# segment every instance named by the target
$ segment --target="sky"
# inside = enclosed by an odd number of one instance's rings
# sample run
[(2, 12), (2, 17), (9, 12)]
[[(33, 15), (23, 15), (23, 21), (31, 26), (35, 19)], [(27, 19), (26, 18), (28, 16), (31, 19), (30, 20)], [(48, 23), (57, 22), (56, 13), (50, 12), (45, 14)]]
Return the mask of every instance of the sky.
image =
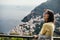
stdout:
[(0, 0), (0, 4), (7, 5), (38, 5), (42, 3), (43, 2), (48, 1), (46, 0)]
[[(9, 6), (2, 6), (0, 10), (2, 10), (0, 14), (2, 14), (2, 17), (6, 18), (5, 17), (9, 17), (10, 15), (12, 17), (14, 16), (16, 18), (17, 16), (21, 15), (20, 17), (24, 16), (23, 17), (29, 14), (31, 10), (33, 10), (35, 7), (41, 4), (41, 3), (46, 2), (47, 0), (0, 0), (0, 5), (9, 5)], [(16, 8), (14, 5), (18, 5)], [(13, 5), (13, 7), (11, 5)], [(12, 13), (13, 15), (11, 15)], [(17, 9), (19, 9), (17, 10)], [(19, 10), (19, 11), (18, 11)], [(18, 14), (17, 13), (18, 13)], [(22, 13), (22, 14), (21, 14)], [(25, 14), (24, 13), (25, 13)], [(23, 15), (24, 14), (24, 15)]]

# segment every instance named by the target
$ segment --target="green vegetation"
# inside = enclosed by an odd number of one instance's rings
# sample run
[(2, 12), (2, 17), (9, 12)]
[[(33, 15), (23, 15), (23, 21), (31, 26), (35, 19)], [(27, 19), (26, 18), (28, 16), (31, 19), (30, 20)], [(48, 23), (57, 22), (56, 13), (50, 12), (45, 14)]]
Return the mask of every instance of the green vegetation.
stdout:
[[(23, 40), (23, 38), (12, 38), (4, 37), (0, 37), (0, 40)], [(25, 40), (25, 39), (24, 38), (24, 40)]]

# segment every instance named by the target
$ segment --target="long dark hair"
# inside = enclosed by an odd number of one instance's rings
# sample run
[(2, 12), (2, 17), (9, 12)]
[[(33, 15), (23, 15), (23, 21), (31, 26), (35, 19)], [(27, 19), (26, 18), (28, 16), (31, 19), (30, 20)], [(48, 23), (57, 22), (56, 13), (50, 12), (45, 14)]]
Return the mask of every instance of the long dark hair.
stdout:
[(54, 22), (54, 12), (53, 11), (48, 9), (47, 11), (46, 9), (46, 13), (44, 13), (49, 15), (48, 18), (47, 22)]

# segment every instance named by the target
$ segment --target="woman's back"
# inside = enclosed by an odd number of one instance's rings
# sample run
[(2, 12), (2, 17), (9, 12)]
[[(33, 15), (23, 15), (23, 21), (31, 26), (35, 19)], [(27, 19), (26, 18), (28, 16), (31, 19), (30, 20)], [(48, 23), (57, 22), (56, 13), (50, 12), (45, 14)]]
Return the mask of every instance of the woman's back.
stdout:
[(48, 36), (53, 36), (53, 34), (55, 27), (53, 23), (51, 22), (47, 23), (44, 23), (41, 31), (40, 34)]
[(41, 31), (40, 34), (44, 36), (43, 37), (39, 36), (42, 38), (44, 38), (45, 35), (47, 39), (47, 37), (51, 39), (51, 38), (53, 35), (54, 30), (55, 28), (54, 23), (50, 22), (48, 23), (44, 23)]

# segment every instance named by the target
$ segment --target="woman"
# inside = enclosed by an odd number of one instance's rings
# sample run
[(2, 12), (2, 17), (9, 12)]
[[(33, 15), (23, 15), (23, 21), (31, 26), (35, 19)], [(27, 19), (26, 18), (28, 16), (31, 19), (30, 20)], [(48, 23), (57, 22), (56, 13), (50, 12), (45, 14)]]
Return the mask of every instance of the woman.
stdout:
[[(34, 35), (35, 38), (39, 37), (38, 38), (42, 36), (40, 35), (44, 35), (46, 37), (51, 37), (50, 40), (52, 40), (53, 33), (55, 28), (54, 21), (54, 12), (52, 10), (46, 9), (45, 10), (45, 11), (43, 15), (44, 20), (45, 22), (42, 27), (41, 32), (40, 31), (39, 35)], [(40, 40), (40, 39), (39, 38), (39, 40)]]

